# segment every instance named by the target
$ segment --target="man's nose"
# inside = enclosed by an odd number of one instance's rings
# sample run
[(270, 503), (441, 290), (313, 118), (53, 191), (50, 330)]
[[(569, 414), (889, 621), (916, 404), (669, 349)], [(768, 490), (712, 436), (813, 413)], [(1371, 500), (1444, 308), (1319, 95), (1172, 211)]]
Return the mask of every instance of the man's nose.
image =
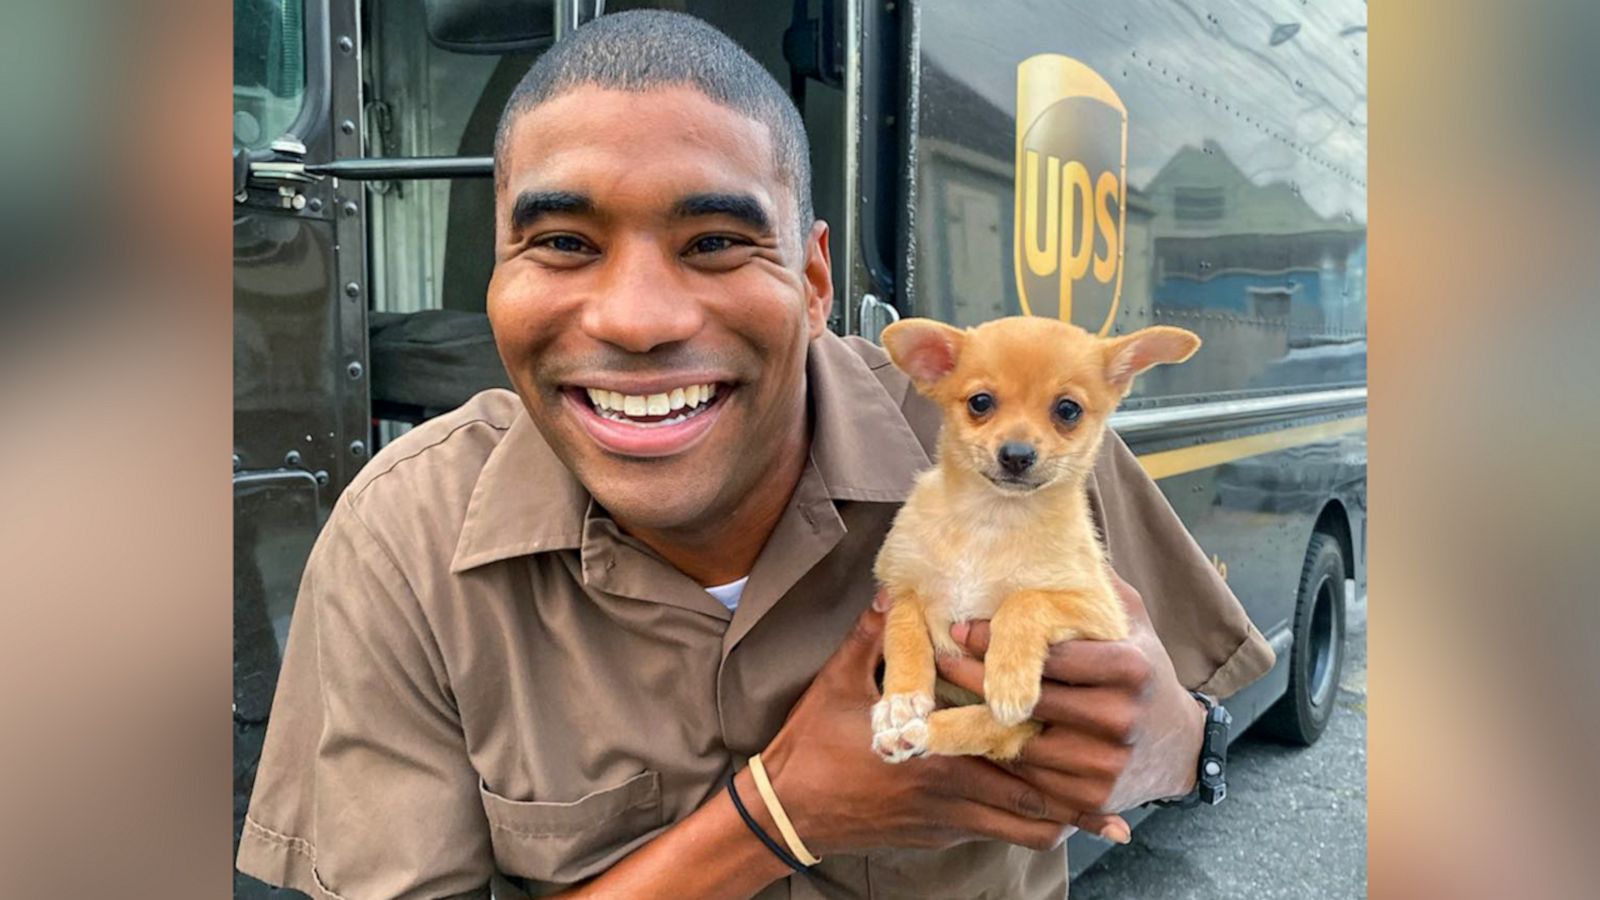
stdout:
[(658, 248), (651, 246), (617, 247), (607, 262), (608, 270), (595, 291), (585, 302), (580, 321), (584, 332), (589, 336), (633, 353), (646, 353), (658, 347), (686, 340), (700, 331), (704, 323), (704, 313), (700, 301), (682, 284), (675, 266)]
[(1011, 475), (1020, 475), (1033, 465), (1036, 460), (1036, 451), (1032, 445), (1020, 442), (1006, 442), (1000, 448), (997, 455), (998, 460), (1003, 469)]

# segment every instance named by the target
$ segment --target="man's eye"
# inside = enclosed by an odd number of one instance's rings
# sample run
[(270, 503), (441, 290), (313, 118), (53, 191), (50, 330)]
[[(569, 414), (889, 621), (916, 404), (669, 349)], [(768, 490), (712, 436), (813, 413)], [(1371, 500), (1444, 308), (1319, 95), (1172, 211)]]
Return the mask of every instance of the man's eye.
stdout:
[(724, 235), (713, 235), (698, 238), (691, 244), (690, 249), (693, 254), (708, 254), (717, 253), (731, 248), (738, 245), (742, 242), (732, 237)]
[(537, 246), (547, 247), (562, 253), (583, 253), (588, 249), (587, 244), (581, 239), (572, 235), (554, 235), (537, 241)]

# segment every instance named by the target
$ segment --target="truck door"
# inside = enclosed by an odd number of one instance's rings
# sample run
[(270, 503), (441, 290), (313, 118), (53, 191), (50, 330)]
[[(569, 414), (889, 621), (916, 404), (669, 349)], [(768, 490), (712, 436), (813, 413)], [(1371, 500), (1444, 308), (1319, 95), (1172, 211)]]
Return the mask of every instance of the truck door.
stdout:
[[(235, 567), (234, 608), (235, 848), (253, 783), (299, 579), (308, 552), (335, 499), (366, 459), (370, 448), (366, 349), (365, 198), (359, 184), (311, 178), (296, 170), (299, 164), (359, 155), (361, 136), (358, 18), (356, 0), (234, 0), (234, 410)], [(236, 874), (236, 898), (299, 896)]]

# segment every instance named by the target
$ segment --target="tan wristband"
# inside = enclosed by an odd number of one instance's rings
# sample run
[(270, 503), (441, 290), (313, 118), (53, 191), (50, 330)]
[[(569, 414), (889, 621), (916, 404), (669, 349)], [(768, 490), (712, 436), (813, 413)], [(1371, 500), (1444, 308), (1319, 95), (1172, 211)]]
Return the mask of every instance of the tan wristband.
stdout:
[(807, 866), (813, 866), (820, 862), (804, 845), (779, 801), (763, 765), (759, 753), (749, 759), (749, 767), (758, 790), (780, 833), (792, 854), (802, 863)]

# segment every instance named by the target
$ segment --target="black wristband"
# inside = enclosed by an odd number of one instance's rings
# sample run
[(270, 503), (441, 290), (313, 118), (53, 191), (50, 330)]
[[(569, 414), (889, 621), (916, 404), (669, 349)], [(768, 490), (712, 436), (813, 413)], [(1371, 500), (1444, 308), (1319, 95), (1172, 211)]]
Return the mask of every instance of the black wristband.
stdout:
[(1203, 738), (1195, 786), (1187, 795), (1153, 801), (1155, 806), (1189, 808), (1203, 804), (1215, 805), (1227, 796), (1225, 770), (1231, 716), (1226, 709), (1212, 697), (1197, 691), (1189, 692), (1206, 711)]
[(750, 831), (779, 859), (796, 872), (809, 875), (811, 871), (783, 847), (770, 838), (749, 813), (740, 798), (734, 784), (735, 773), (731, 772), (727, 778), (727, 791), (737, 812)]

